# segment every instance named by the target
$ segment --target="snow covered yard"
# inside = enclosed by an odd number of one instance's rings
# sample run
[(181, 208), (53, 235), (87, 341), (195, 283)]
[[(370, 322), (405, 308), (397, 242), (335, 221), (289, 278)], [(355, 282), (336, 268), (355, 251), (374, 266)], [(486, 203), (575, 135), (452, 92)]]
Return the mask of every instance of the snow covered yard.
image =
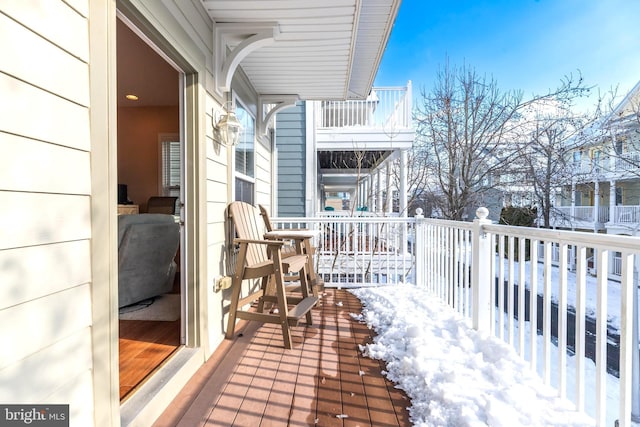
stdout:
[(387, 377), (405, 391), (413, 403), (409, 410), (413, 423), (417, 426), (458, 426), (462, 427), (489, 426), (594, 426), (593, 419), (574, 410), (571, 402), (557, 398), (555, 390), (542, 382), (508, 345), (498, 339), (475, 331), (463, 317), (428, 294), (425, 290), (412, 285), (395, 285), (375, 288), (364, 288), (351, 290), (363, 303), (362, 315), (351, 314), (377, 332), (374, 342), (361, 348), (366, 356), (387, 361)]

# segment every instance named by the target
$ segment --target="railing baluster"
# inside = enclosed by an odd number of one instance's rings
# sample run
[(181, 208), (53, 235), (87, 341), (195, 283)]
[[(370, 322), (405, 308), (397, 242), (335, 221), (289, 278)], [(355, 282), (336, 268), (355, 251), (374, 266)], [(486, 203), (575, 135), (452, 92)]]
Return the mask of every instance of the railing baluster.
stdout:
[(576, 332), (575, 337), (576, 377), (576, 406), (578, 411), (584, 411), (585, 407), (585, 352), (586, 318), (586, 247), (582, 246), (578, 246), (577, 251), (576, 280)]
[(529, 240), (530, 248), (530, 320), (530, 367), (532, 371), (537, 372), (537, 321), (538, 299), (538, 247), (539, 241), (535, 239)]
[(619, 408), (619, 427), (627, 427), (631, 426), (632, 403), (632, 387), (638, 387), (638, 384), (633, 385), (632, 359), (634, 356), (634, 352), (638, 353), (638, 348), (633, 348), (633, 334), (637, 333), (634, 315), (634, 305), (637, 304), (637, 296), (634, 290), (634, 274), (633, 267), (634, 255), (626, 253), (622, 255), (621, 290), (621, 323), (620, 346), (620, 368), (619, 372), (620, 384), (620, 388), (619, 393), (620, 397)]
[(504, 267), (505, 253), (504, 249), (505, 245), (505, 236), (502, 234), (499, 235), (498, 260), (499, 264), (498, 269), (498, 303), (499, 319), (498, 323), (499, 335), (498, 335), (501, 340), (504, 340), (505, 336), (504, 329), (505, 328), (504, 321), (504, 300), (505, 296), (504, 287)]
[(558, 310), (558, 371), (559, 375), (558, 386), (559, 393), (561, 398), (566, 398), (566, 368), (567, 330), (567, 294), (568, 246), (566, 242), (560, 242), (559, 267), (560, 279), (559, 283)]
[(608, 257), (609, 251), (604, 249), (598, 249), (597, 254), (597, 290), (596, 313), (596, 414), (595, 418), (597, 426), (606, 426), (606, 420), (607, 362), (606, 356), (607, 344), (607, 286), (608, 264)]
[(544, 242), (544, 260), (543, 293), (543, 355), (544, 359), (543, 370), (543, 377), (545, 384), (550, 385), (551, 383), (551, 309), (551, 274), (552, 258), (553, 242), (546, 240)]
[(507, 303), (508, 311), (507, 325), (508, 331), (508, 343), (513, 346), (514, 344), (514, 305), (514, 284), (515, 280), (514, 261), (515, 256), (514, 251), (515, 244), (513, 236), (508, 236), (508, 282), (507, 295), (508, 299)]
[(518, 351), (522, 359), (525, 357), (525, 284), (525, 239), (522, 237), (518, 237), (518, 268), (519, 272), (518, 285), (518, 330), (519, 332)]

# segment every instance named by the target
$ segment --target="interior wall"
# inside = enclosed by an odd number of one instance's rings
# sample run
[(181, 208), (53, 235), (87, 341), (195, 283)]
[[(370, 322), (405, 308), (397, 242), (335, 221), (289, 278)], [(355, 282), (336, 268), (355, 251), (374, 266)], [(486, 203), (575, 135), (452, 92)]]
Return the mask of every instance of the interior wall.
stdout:
[(140, 212), (146, 212), (146, 204), (149, 197), (159, 195), (159, 150), (158, 133), (179, 133), (179, 107), (119, 107), (118, 112), (118, 184), (127, 184), (129, 200), (140, 206)]

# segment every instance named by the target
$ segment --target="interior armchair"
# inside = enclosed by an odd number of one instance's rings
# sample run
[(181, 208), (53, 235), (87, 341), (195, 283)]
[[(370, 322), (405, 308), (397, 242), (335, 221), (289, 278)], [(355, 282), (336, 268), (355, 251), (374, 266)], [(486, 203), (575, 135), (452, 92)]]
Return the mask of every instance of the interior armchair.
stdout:
[(128, 305), (168, 292), (172, 289), (177, 266), (174, 260), (179, 244), (179, 226), (172, 215), (162, 214), (143, 214), (139, 215), (124, 215), (118, 216), (118, 262), (119, 308)]
[(171, 196), (153, 196), (148, 199), (147, 206), (147, 213), (159, 213), (164, 214), (175, 215), (175, 208), (176, 202), (178, 198)]

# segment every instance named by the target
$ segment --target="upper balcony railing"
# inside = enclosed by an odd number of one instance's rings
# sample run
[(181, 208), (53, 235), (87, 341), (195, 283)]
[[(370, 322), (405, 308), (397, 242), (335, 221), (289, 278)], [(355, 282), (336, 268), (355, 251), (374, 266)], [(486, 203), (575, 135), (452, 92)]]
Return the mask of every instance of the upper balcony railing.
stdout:
[(579, 175), (587, 175), (588, 180), (592, 179), (594, 174), (596, 175), (614, 178), (616, 174), (623, 174), (626, 176), (630, 172), (637, 172), (640, 178), (640, 152), (636, 151), (622, 153), (614, 156), (604, 156), (601, 158), (587, 158), (574, 163), (574, 172)]
[(568, 227), (572, 225), (578, 225), (578, 223), (607, 223), (609, 222), (617, 224), (638, 224), (640, 227), (640, 206), (636, 205), (624, 205), (610, 206), (606, 205), (597, 207), (591, 206), (560, 206), (554, 207), (551, 213), (551, 217), (552, 225), (559, 227)]
[(412, 114), (411, 93), (411, 85), (404, 87), (381, 87), (373, 88), (371, 94), (364, 100), (330, 101), (321, 101), (320, 106), (320, 113), (317, 118), (316, 128), (368, 127), (392, 133), (400, 129), (406, 129), (411, 127)]
[[(271, 218), (276, 228), (307, 228), (315, 230), (316, 267), (328, 286), (344, 287), (408, 282), (429, 289), (431, 293), (465, 317), (476, 328), (509, 344), (547, 384), (555, 388), (559, 396), (573, 401), (577, 410), (591, 415), (598, 427), (611, 426), (617, 419), (620, 427), (631, 426), (632, 403), (639, 399), (634, 390), (640, 390), (634, 379), (633, 357), (637, 354), (637, 322), (633, 315), (637, 292), (636, 274), (640, 263), (638, 237), (496, 225), (485, 219), (477, 219), (472, 223), (419, 218), (334, 217)], [(612, 271), (619, 275), (617, 280), (609, 279)]]
[(592, 223), (596, 222), (601, 223), (605, 223), (609, 221), (610, 212), (609, 206), (599, 206), (597, 209), (593, 206), (557, 206), (552, 208), (551, 217), (552, 225), (564, 227), (569, 226), (573, 223), (581, 222), (582, 223)]

